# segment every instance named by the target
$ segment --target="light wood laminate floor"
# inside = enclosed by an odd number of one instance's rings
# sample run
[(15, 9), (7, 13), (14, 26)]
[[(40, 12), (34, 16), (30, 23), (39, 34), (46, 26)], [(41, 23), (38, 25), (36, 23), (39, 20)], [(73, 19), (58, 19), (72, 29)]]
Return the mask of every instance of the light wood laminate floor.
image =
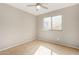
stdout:
[(53, 44), (46, 42), (38, 40), (33, 40), (35, 41), (31, 41), (31, 42), (20, 45), (6, 50), (0, 52), (0, 55), (78, 55), (79, 53), (79, 49), (76, 49), (63, 46), (59, 45)]

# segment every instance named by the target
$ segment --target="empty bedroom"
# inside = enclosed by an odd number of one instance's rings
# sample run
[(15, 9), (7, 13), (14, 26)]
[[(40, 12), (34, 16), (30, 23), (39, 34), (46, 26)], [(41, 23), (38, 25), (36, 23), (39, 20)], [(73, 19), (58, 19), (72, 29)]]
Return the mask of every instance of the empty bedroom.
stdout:
[(0, 3), (0, 55), (79, 55), (79, 4), (77, 3)]

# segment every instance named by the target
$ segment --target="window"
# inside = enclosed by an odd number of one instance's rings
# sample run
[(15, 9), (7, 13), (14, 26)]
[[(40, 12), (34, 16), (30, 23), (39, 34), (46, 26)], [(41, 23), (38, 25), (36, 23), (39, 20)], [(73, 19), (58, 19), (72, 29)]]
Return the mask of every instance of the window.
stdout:
[(62, 16), (60, 15), (58, 16), (56, 16), (52, 17), (52, 29), (55, 30), (62, 30)]
[(56, 16), (48, 17), (44, 18), (44, 23), (43, 21), (44, 27), (44, 29), (47, 30), (62, 30), (62, 15), (60, 15)]
[(45, 17), (43, 21), (44, 23), (43, 22), (44, 30), (51, 30), (51, 17), (46, 17), (46, 19)]

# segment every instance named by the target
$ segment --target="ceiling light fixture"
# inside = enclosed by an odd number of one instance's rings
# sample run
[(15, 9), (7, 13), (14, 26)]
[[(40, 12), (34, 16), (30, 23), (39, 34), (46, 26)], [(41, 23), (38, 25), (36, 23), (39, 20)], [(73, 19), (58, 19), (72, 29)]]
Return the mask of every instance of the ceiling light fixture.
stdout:
[(39, 5), (36, 6), (37, 9), (41, 9), (41, 6)]
[(44, 7), (44, 3), (37, 3), (33, 5), (28, 5), (26, 6), (31, 7), (35, 6), (37, 11), (42, 8), (47, 9), (49, 8), (45, 6)]

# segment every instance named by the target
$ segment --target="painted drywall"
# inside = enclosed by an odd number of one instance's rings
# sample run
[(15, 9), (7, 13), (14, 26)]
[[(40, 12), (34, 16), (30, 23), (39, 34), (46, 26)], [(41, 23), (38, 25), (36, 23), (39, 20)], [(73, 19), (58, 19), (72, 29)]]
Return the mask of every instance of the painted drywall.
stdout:
[[(42, 40), (54, 43), (68, 46), (70, 47), (79, 48), (79, 5), (75, 5), (73, 6), (72, 6), (65, 8), (50, 12), (50, 13), (40, 15), (36, 18), (38, 18), (37, 22), (38, 26), (37, 24), (37, 29), (38, 35), (37, 36), (39, 40)], [(63, 19), (63, 31), (44, 31), (43, 28), (43, 18), (45, 17), (52, 16), (56, 16), (57, 15), (62, 15)]]
[(36, 39), (36, 31), (35, 33), (36, 29), (36, 17), (35, 16), (22, 11), (17, 9), (18, 8), (15, 8), (6, 4), (0, 4), (0, 50), (5, 49), (9, 47), (15, 46), (22, 43), (23, 42), (28, 42), (32, 40)]

